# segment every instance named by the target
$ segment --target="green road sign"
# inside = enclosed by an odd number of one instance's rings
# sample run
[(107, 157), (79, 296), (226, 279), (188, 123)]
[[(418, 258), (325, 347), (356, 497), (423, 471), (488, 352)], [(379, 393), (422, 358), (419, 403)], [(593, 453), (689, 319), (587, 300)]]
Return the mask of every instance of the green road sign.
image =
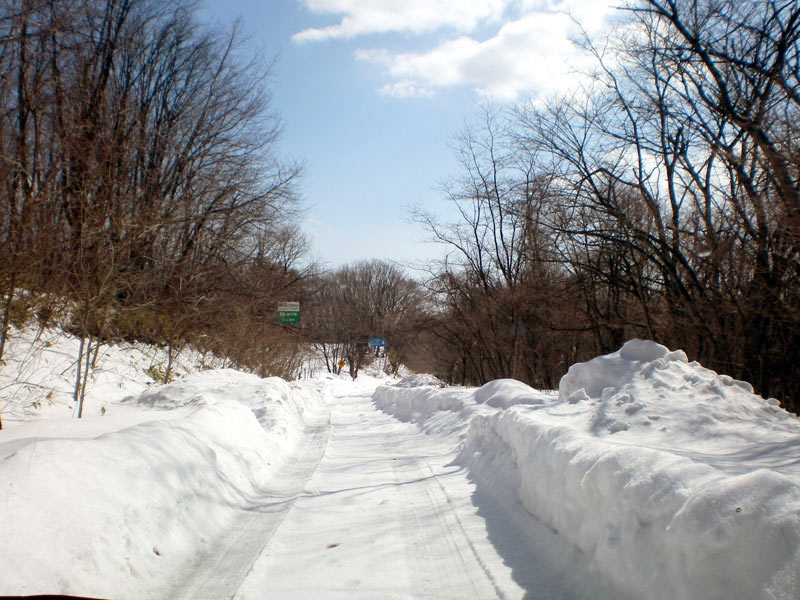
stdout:
[(278, 323), (285, 324), (295, 324), (300, 322), (300, 313), (293, 311), (278, 311)]
[(280, 302), (277, 307), (278, 323), (283, 324), (296, 324), (300, 322), (300, 302)]

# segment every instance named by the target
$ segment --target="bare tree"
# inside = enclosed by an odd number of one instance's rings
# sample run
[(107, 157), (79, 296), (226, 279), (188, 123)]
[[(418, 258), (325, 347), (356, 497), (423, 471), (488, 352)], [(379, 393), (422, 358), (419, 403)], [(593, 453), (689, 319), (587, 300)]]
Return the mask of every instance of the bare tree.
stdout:
[[(615, 344), (632, 333), (681, 346), (714, 368), (751, 380), (763, 394), (779, 393), (789, 402), (789, 379), (797, 381), (792, 341), (797, 331), (797, 247), (794, 220), (797, 186), (795, 165), (798, 8), (795, 3), (700, 0), (653, 1), (631, 3), (632, 25), (602, 47), (585, 42), (599, 64), (592, 85), (573, 95), (519, 108), (515, 130), (522, 146), (538, 156), (537, 170), (552, 174), (558, 210), (550, 212), (549, 229), (560, 232), (559, 250), (568, 269), (579, 282), (592, 326), (597, 328), (602, 345)], [(604, 330), (618, 333), (602, 340)]]
[(456, 223), (442, 223), (428, 213), (417, 211), (414, 218), (430, 231), (433, 239), (449, 248), (447, 258), (434, 267), (428, 286), (443, 311), (433, 315), (430, 328), (443, 346), (438, 356), (449, 356), (455, 361), (438, 369), (447, 379), (464, 382), (481, 383), (497, 377), (518, 377), (543, 386), (556, 376), (541, 353), (555, 325), (550, 307), (563, 288), (559, 283), (560, 276), (554, 264), (557, 236), (545, 230), (554, 180), (551, 174), (537, 167), (537, 155), (521, 146), (512, 131), (513, 123), (503, 111), (489, 107), (484, 109), (478, 124), (467, 128), (454, 142), (463, 174), (447, 184), (444, 193), (461, 218)]
[[(792, 407), (798, 393), (797, 350), (800, 320), (797, 310), (800, 288), (797, 257), (800, 240), (798, 218), (800, 207), (800, 173), (797, 167), (797, 118), (800, 113), (800, 5), (787, 1), (735, 2), (728, 0), (650, 0), (632, 8), (664, 68), (676, 74), (669, 84), (669, 93), (678, 99), (689, 129), (697, 141), (695, 147), (688, 147), (681, 157), (694, 185), (711, 193), (699, 215), (722, 223), (718, 235), (705, 241), (703, 257), (715, 269), (714, 280), (720, 280), (719, 257), (731, 252), (741, 265), (725, 283), (737, 291), (736, 310), (741, 314), (739, 354), (742, 358), (738, 374), (753, 382), (762, 393), (780, 395)], [(689, 167), (697, 146), (709, 157), (706, 171)]]
[(0, 59), (12, 77), (0, 78), (0, 93), (7, 102), (0, 124), (3, 151), (0, 169), (4, 177), (1, 233), (3, 304), (1, 352), (18, 288), (69, 298), (73, 331), (81, 338), (74, 395), (79, 416), (97, 342), (119, 336), (147, 337), (173, 348), (212, 327), (207, 315), (222, 298), (237, 298), (242, 312), (256, 301), (272, 301), (251, 287), (273, 276), (272, 291), (301, 277), (294, 264), (305, 247), (301, 236), (290, 233), (298, 213), (293, 183), (300, 173), (299, 165), (284, 163), (274, 154), (281, 123), (270, 110), (267, 89), (271, 61), (243, 61), (238, 24), (225, 33), (198, 26), (193, 0), (165, 4), (154, 0), (44, 0), (2, 5)]
[(400, 268), (386, 261), (372, 260), (358, 262), (323, 276), (318, 282), (309, 312), (308, 333), (314, 345), (322, 354), (329, 372), (339, 373), (338, 361), (343, 360), (347, 363), (352, 379), (356, 378), (360, 370), (375, 358), (375, 349), (369, 346), (370, 338), (386, 338), (388, 351), (396, 365), (412, 352), (413, 341), (410, 334), (422, 309), (422, 298), (418, 285), (403, 273)]

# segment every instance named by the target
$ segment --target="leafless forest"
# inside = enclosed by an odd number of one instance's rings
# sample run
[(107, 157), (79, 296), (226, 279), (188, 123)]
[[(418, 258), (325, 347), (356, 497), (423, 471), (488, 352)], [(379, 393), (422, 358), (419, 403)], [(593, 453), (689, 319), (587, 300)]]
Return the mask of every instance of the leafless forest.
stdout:
[(446, 347), (455, 350), (444, 370), (451, 379), (476, 383), (509, 375), (542, 387), (553, 387), (571, 363), (616, 349), (630, 337), (645, 337), (681, 349), (706, 366), (753, 383), (759, 393), (779, 398), (796, 412), (800, 398), (800, 236), (800, 68), (799, 59), (800, 7), (796, 1), (738, 0), (650, 0), (630, 3), (627, 22), (611, 40), (583, 42), (596, 59), (596, 70), (571, 95), (520, 105), (510, 111), (487, 109), (483, 121), (463, 133), (456, 146), (463, 170), (444, 191), (464, 218), (457, 224), (439, 223), (422, 212), (417, 217), (439, 240), (453, 248), (452, 259), (434, 270), (430, 284), (439, 308), (430, 331)]
[[(0, 361), (9, 327), (29, 322), (62, 326), (83, 339), (74, 396), (80, 401), (98, 342), (130, 338), (163, 345), (176, 352), (187, 343), (210, 350), (262, 375), (292, 376), (309, 343), (321, 350), (331, 370), (343, 359), (355, 373), (373, 358), (369, 337), (388, 338), (388, 369), (404, 364), (454, 383), (479, 384), (498, 377), (513, 377), (542, 388), (553, 388), (570, 364), (616, 349), (630, 337), (645, 337), (685, 351), (708, 367), (751, 382), (760, 394), (778, 397), (789, 410), (800, 410), (800, 7), (796, 0), (642, 0), (630, 3), (611, 39), (581, 41), (597, 65), (570, 94), (504, 107), (489, 107), (453, 143), (462, 168), (441, 191), (462, 218), (444, 223), (420, 209), (413, 217), (450, 252), (420, 279), (385, 261), (365, 261), (328, 273), (306, 260), (307, 243), (299, 230), (298, 165), (282, 159), (276, 148), (282, 124), (270, 107), (270, 58), (249, 55), (237, 27), (217, 31), (199, 24), (191, 0), (0, 0), (0, 183)], [(281, 299), (302, 302), (300, 325), (277, 324), (274, 310)]]

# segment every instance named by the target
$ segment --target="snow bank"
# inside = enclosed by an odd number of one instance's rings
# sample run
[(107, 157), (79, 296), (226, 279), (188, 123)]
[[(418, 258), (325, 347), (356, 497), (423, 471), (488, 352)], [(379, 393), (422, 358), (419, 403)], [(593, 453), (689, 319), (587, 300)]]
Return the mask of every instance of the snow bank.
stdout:
[(685, 453), (696, 452), (720, 456), (734, 448), (743, 453), (762, 453), (765, 444), (798, 439), (798, 419), (779, 407), (776, 399), (766, 400), (754, 394), (751, 385), (704, 368), (696, 362), (689, 363), (683, 351), (670, 352), (663, 346), (648, 341), (630, 340), (617, 352), (572, 366), (559, 384), (559, 402), (573, 405), (571, 409), (562, 408), (561, 413), (570, 414), (595, 436), (602, 437), (615, 433), (614, 441), (635, 443)]
[(404, 388), (431, 387), (444, 387), (444, 383), (432, 374), (411, 374), (403, 377), (397, 382), (393, 384), (395, 387)]
[(477, 455), (488, 453), (511, 457), (518, 479), (520, 500), (530, 514), (543, 521), (592, 557), (594, 566), (632, 597), (673, 599), (712, 598), (796, 598), (800, 568), (800, 490), (795, 482), (781, 474), (761, 469), (745, 475), (727, 476), (708, 465), (675, 455), (642, 447), (609, 444), (571, 429), (543, 423), (518, 410), (491, 417), (478, 417), (472, 421), (462, 458), (469, 462)]
[(393, 384), (377, 386), (372, 396), (373, 401), (378, 408), (402, 421), (418, 423), (425, 431), (449, 434), (453, 434), (455, 442), (459, 442), (465, 435), (470, 418), (477, 410), (474, 398), (474, 389), (456, 387), (442, 388), (439, 380), (432, 376), (411, 375)]
[(476, 402), (499, 408), (507, 408), (518, 404), (538, 405), (543, 404), (550, 399), (547, 395), (519, 381), (511, 379), (500, 379), (486, 383), (474, 393)]
[(404, 421), (423, 421), (429, 418), (432, 412), (447, 410), (456, 411), (461, 409), (463, 403), (459, 392), (450, 388), (444, 392), (441, 388), (438, 379), (431, 375), (410, 375), (393, 384), (378, 386), (373, 395), (373, 400), (379, 408), (391, 414)]
[(477, 389), (454, 387), (445, 388), (443, 383), (433, 375), (414, 374), (403, 378), (400, 381), (378, 387), (373, 395), (373, 400), (380, 409), (402, 420), (423, 423), (429, 422), (439, 411), (455, 411), (461, 413), (467, 421), (473, 414), (480, 412), (478, 405), (496, 408), (507, 408), (517, 404), (540, 405), (553, 400), (554, 396), (550, 393), (536, 390), (521, 382), (511, 379), (494, 380)]
[(374, 397), (378, 406), (401, 417), (410, 415), (429, 432), (433, 421), (442, 421), (439, 411), (456, 411), (468, 432), (460, 457), (478, 483), (498, 480), (489, 475), (498, 472), (515, 488), (525, 509), (584, 552), (592, 566), (624, 595), (639, 599), (792, 599), (800, 597), (800, 430), (797, 418), (779, 408), (776, 401), (753, 395), (751, 386), (689, 362), (684, 354), (648, 341), (632, 340), (614, 353), (572, 366), (562, 379), (557, 397), (508, 380), (493, 381), (448, 407), (448, 390), (379, 388)]
[[(108, 405), (106, 416), (63, 421), (45, 437), (38, 434), (43, 423), (35, 420), (0, 432), (0, 523), (4, 524), (0, 544), (0, 594), (64, 593), (117, 598), (162, 597), (183, 564), (213, 541), (241, 511), (257, 507), (269, 491), (273, 475), (283, 462), (290, 459), (306, 425), (325, 417), (324, 398), (316, 384), (287, 383), (228, 370), (200, 372), (181, 380)], [(126, 418), (134, 412), (139, 416), (125, 426)]]

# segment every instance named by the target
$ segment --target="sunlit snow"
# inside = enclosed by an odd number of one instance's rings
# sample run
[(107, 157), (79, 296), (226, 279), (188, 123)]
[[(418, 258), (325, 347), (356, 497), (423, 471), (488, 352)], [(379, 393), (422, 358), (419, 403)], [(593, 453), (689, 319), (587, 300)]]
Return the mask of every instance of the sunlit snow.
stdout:
[(754, 395), (749, 384), (719, 375), (653, 342), (633, 340), (614, 353), (571, 367), (556, 391), (539, 391), (513, 380), (495, 380), (480, 388), (448, 387), (428, 374), (394, 380), (372, 373), (353, 381), (328, 375), (290, 383), (221, 368), (211, 359), (184, 353), (178, 364), (179, 380), (164, 386), (148, 385), (147, 368), (164, 357), (145, 347), (108, 347), (99, 357), (83, 420), (73, 419), (69, 394), (76, 340), (49, 331), (33, 346), (34, 331), (15, 331), (5, 366), (0, 369), (0, 399), (4, 428), (0, 434), (0, 595), (68, 594), (110, 598), (598, 598), (798, 598), (800, 589), (800, 422), (771, 401)]

